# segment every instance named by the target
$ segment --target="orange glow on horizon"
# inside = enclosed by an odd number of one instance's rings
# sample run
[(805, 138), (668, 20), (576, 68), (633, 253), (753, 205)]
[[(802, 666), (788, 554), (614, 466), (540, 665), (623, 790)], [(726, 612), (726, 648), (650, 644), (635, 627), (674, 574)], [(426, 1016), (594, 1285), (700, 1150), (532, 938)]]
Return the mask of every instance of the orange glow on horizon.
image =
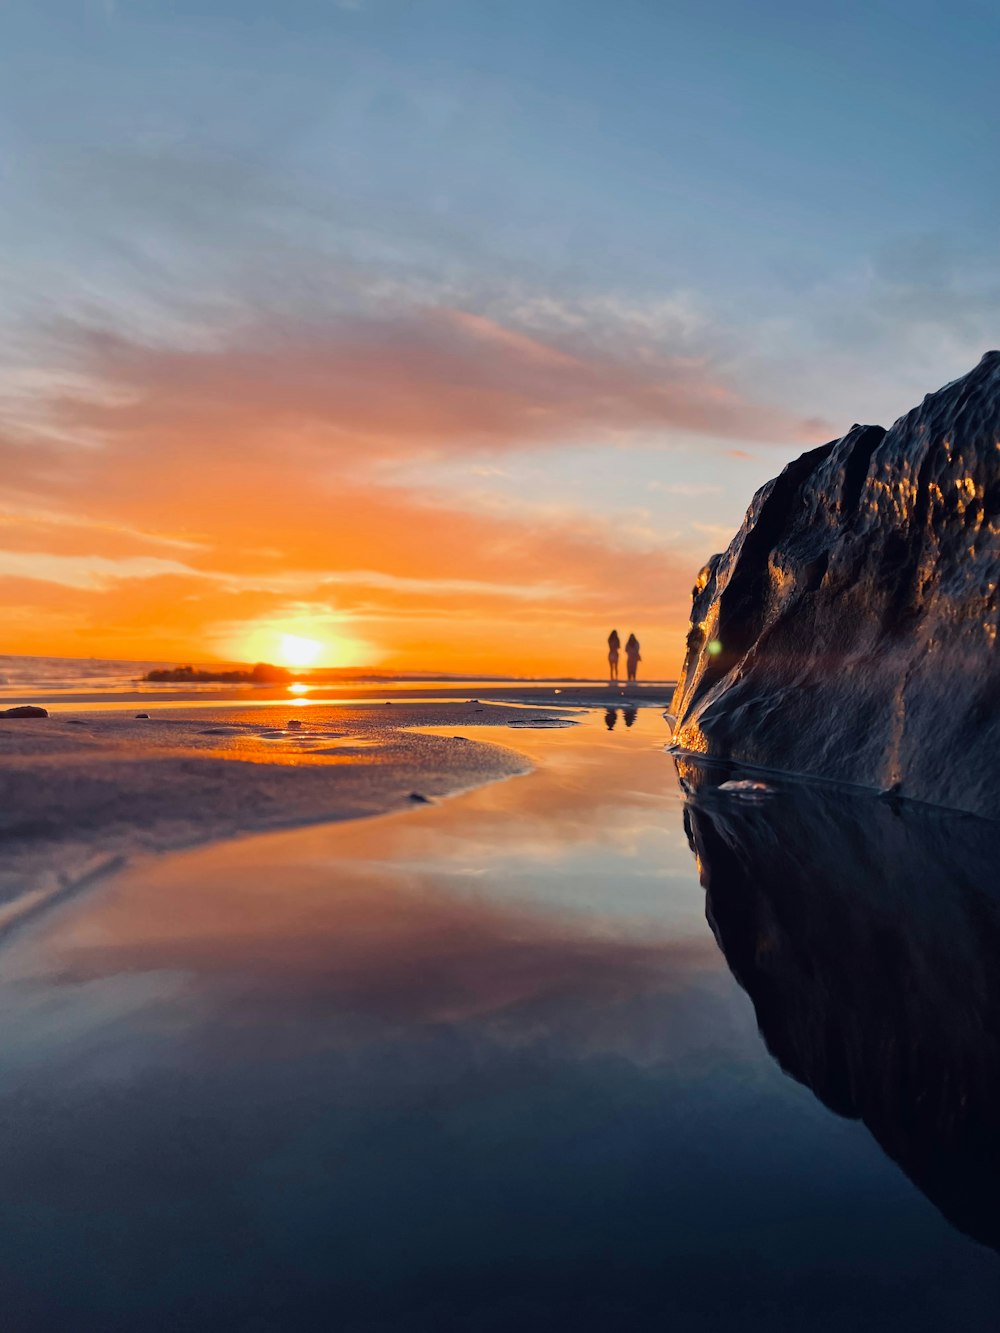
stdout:
[[(463, 367), (507, 356), (515, 383), (508, 393), (450, 396), (451, 363), (436, 381), (414, 351), (388, 340), (383, 352), (401, 394), (357, 395), (356, 375), (304, 410), (302, 394), (324, 384), (336, 357), (302, 383), (302, 368), (319, 364), (308, 348), (264, 363), (238, 355), (177, 354), (103, 341), (93, 349), (95, 384), (122, 385), (121, 398), (59, 397), (50, 405), (60, 431), (29, 451), (0, 442), (0, 456), (18, 476), (18, 496), (3, 505), (0, 580), (5, 652), (164, 662), (271, 663), (302, 671), (332, 669), (602, 678), (606, 665), (606, 636), (613, 623), (636, 630), (648, 676), (676, 673), (687, 633), (692, 576), (705, 559), (704, 537), (692, 538), (692, 550), (632, 529), (632, 516), (590, 509), (568, 497), (537, 507), (533, 500), (496, 506), (481, 497), (478, 481), (446, 488), (391, 466), (424, 457), (430, 439), (444, 457), (477, 465), (503, 451), (527, 449), (519, 378), (526, 358), (549, 374), (569, 374), (565, 358), (454, 317), (445, 326), (459, 341)], [(76, 431), (105, 440), (101, 449), (66, 444)], [(156, 485), (150, 485), (149, 458), (156, 458)], [(377, 406), (377, 420), (357, 419)]]

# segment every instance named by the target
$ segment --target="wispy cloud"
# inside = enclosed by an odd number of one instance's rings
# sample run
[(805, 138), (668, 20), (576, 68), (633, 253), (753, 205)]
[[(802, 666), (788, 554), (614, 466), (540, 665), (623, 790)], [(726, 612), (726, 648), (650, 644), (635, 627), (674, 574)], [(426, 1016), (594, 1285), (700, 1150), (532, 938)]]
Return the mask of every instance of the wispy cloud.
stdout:
[(0, 550), (0, 578), (24, 579), (50, 583), (73, 589), (106, 590), (123, 581), (153, 579), (167, 576), (198, 577), (197, 571), (182, 563), (153, 557), (138, 557), (114, 559), (99, 555), (84, 556), (64, 556), (47, 553)]
[(0, 506), (0, 531), (19, 530), (36, 534), (51, 530), (95, 534), (104, 539), (121, 537), (143, 545), (150, 545), (186, 551), (206, 550), (206, 544), (173, 534), (144, 531), (128, 524), (96, 520), (82, 513), (59, 512), (48, 509), (35, 508), (29, 504), (15, 507)]
[(647, 482), (646, 486), (647, 490), (664, 494), (687, 497), (696, 497), (720, 493), (721, 487), (713, 484), (676, 481), (663, 481), (655, 478)]
[[(541, 340), (466, 311), (445, 308), (402, 313), (392, 320), (334, 320), (322, 325), (278, 321), (248, 329), (220, 350), (189, 351), (150, 346), (97, 330), (63, 326), (63, 345), (77, 367), (74, 378), (58, 380), (47, 408), (50, 432), (61, 438), (77, 429), (82, 441), (122, 439), (138, 433), (197, 431), (202, 434), (238, 430), (247, 449), (281, 441), (294, 431), (314, 446), (358, 452), (359, 445), (382, 454), (407, 456), (445, 451), (569, 444), (583, 433), (622, 440), (622, 432), (679, 431), (788, 444), (816, 439), (817, 424), (747, 398), (703, 360), (662, 355), (635, 362), (613, 357), (581, 341), (572, 344)], [(82, 392), (76, 384), (85, 367), (94, 382)]]

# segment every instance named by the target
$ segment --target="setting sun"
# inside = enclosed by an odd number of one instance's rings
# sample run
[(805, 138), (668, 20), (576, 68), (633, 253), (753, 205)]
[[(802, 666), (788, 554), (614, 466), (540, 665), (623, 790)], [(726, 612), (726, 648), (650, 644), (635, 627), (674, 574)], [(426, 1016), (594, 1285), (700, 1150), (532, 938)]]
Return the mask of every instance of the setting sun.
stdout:
[(354, 636), (349, 622), (326, 607), (305, 609), (297, 607), (288, 609), (293, 612), (273, 619), (223, 623), (212, 644), (218, 658), (227, 661), (271, 663), (295, 670), (330, 669), (370, 665), (381, 660), (384, 654), (375, 643)]
[(280, 651), (282, 663), (287, 666), (294, 667), (308, 667), (314, 665), (323, 649), (323, 645), (320, 641), (291, 634), (282, 634), (280, 644)]

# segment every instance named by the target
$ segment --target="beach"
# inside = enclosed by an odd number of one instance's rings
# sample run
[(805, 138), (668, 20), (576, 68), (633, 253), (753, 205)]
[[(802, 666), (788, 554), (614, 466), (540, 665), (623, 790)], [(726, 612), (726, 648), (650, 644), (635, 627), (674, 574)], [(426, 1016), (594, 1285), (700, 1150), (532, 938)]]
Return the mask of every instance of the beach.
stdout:
[(0, 18), (0, 1333), (997, 1333), (1000, 1285), (1000, 304), (994, 128), (1000, 5), (717, 5), (208, 0), (5, 0)]
[[(524, 682), (357, 682), (306, 691), (293, 685), (268, 689), (147, 687), (129, 680), (122, 664), (107, 663), (94, 673), (63, 663), (19, 671), (26, 681), (0, 687), (0, 707), (45, 706), (48, 717), (0, 717), (0, 831), (5, 845), (0, 871), (0, 930), (132, 859), (261, 830), (372, 816), (526, 772), (531, 762), (511, 744), (523, 727), (572, 724), (581, 707), (603, 702), (659, 709), (669, 697), (670, 685), (625, 691), (600, 684), (532, 684)], [(463, 732), (475, 725), (485, 739), (472, 741)], [(426, 734), (429, 727), (445, 728), (445, 734)]]
[[(0, 1250), (8, 1316), (18, 1329), (84, 1333), (132, 1329), (434, 1331), (658, 1326), (667, 1307), (677, 1328), (724, 1327), (737, 1292), (742, 1329), (869, 1327), (899, 1315), (908, 1329), (939, 1330), (958, 1308), (968, 1329), (992, 1326), (995, 1259), (961, 1235), (879, 1149), (861, 1120), (837, 1117), (778, 1066), (759, 1035), (753, 1007), (714, 939), (690, 839), (689, 797), (665, 748), (670, 732), (658, 709), (543, 709), (461, 702), (400, 709), (301, 708), (305, 738), (271, 723), (271, 705), (225, 716), (237, 735), (195, 737), (213, 706), (159, 724), (173, 737), (159, 754), (135, 733), (147, 721), (95, 713), (79, 759), (93, 773), (98, 741), (114, 774), (141, 745), (149, 768), (207, 762), (228, 781), (246, 768), (282, 785), (281, 817), (318, 796), (295, 775), (355, 783), (356, 820), (327, 787), (327, 821), (279, 831), (194, 830), (207, 845), (155, 855), (143, 842), (122, 866), (21, 922), (1, 943), (0, 1169), (8, 1186), (0, 1205)], [(714, 802), (772, 841), (786, 798), (772, 791), (764, 826), (753, 800), (721, 791)], [(412, 771), (424, 762), (425, 803), (408, 800)], [(355, 749), (338, 769), (322, 753), (340, 740)], [(898, 863), (906, 829), (885, 810)], [(382, 754), (365, 777), (365, 741)], [(256, 757), (274, 740), (277, 762)]]

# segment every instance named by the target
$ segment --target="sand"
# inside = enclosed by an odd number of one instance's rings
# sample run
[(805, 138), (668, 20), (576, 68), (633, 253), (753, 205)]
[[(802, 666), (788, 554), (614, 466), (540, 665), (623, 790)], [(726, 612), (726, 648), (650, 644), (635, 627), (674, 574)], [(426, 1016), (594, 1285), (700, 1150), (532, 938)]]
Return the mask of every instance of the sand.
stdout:
[[(532, 765), (517, 742), (524, 727), (571, 725), (580, 708), (663, 708), (671, 698), (673, 683), (607, 685), (601, 682), (345, 682), (299, 691), (299, 687), (97, 689), (83, 681), (78, 689), (59, 686), (41, 694), (2, 689), (2, 707), (39, 703), (50, 709), (48, 718), (0, 718), (0, 930), (134, 858), (259, 831), (387, 813), (528, 771)], [(497, 728), (497, 744), (461, 739), (462, 728), (474, 725)], [(454, 728), (454, 735), (426, 735), (419, 727)]]
[[(0, 831), (4, 853), (0, 866), (0, 931), (136, 856), (168, 851), (251, 832), (375, 815), (436, 799), (485, 783), (527, 772), (531, 761), (507, 745), (519, 732), (507, 724), (572, 715), (474, 702), (382, 702), (376, 705), (297, 705), (287, 701), (269, 707), (148, 707), (148, 719), (132, 712), (53, 708), (48, 718), (0, 719)], [(496, 745), (462, 738), (462, 724), (494, 727)], [(428, 735), (413, 729), (425, 726), (454, 729), (453, 735)]]

